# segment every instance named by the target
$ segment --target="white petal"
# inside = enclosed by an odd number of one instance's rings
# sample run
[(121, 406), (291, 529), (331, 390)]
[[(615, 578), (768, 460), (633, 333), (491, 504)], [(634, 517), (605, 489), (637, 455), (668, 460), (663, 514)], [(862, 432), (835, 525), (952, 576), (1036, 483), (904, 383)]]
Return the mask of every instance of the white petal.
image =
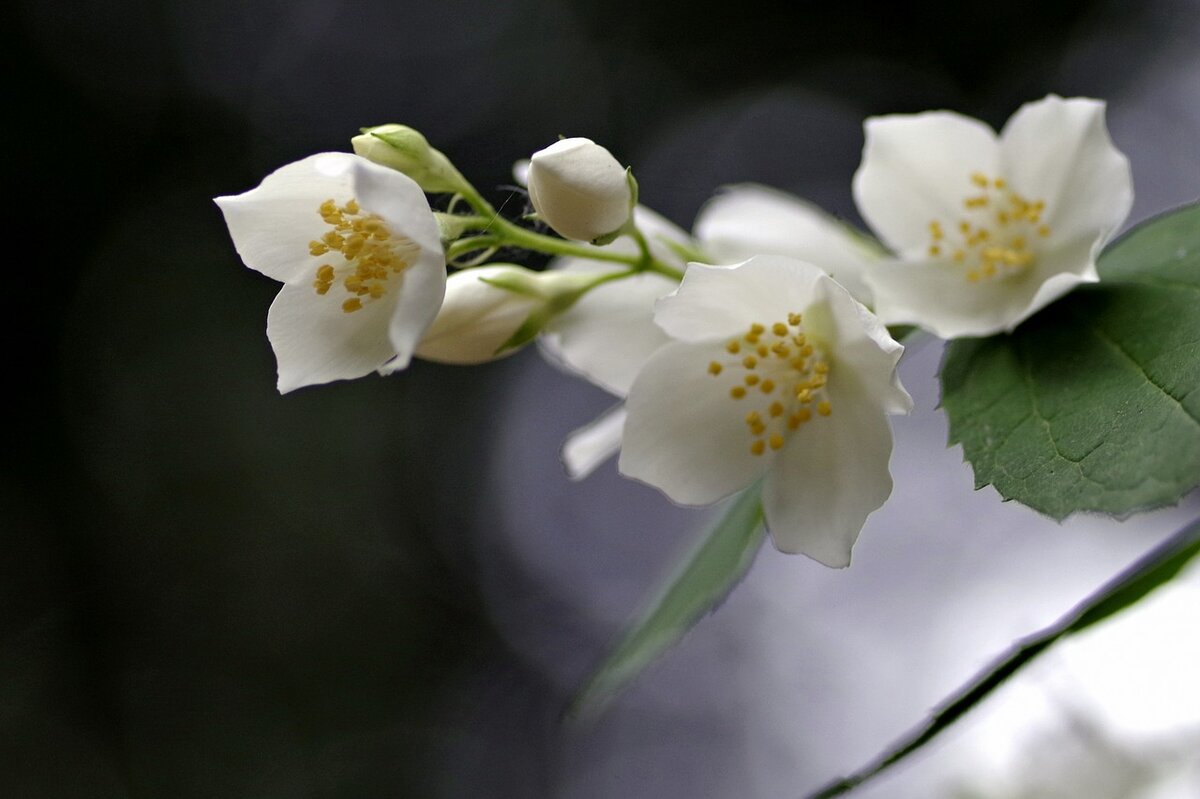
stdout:
[(885, 324), (916, 324), (945, 339), (968, 336), (985, 336), (1013, 329), (1021, 322), (1080, 283), (1097, 280), (1091, 256), (1093, 242), (1086, 240), (1064, 243), (1055, 249), (1038, 253), (1033, 267), (1026, 273), (1010, 277), (972, 282), (967, 280), (961, 265), (928, 259), (922, 260), (881, 262), (866, 274), (877, 297), (875, 312)]
[(853, 384), (831, 378), (826, 392), (834, 409), (829, 417), (816, 417), (794, 434), (779, 453), (763, 485), (763, 505), (767, 525), (777, 548), (785, 552), (804, 554), (830, 567), (844, 567), (850, 564), (851, 549), (868, 515), (884, 503), (893, 489), (888, 464), (892, 447), (892, 435), (886, 416), (870, 396)]
[(743, 334), (751, 323), (771, 324), (786, 319), (790, 312), (802, 313), (814, 300), (817, 281), (828, 277), (815, 266), (786, 256), (762, 255), (732, 266), (717, 266), (690, 264), (678, 291), (658, 302), (654, 320), (673, 338), (684, 341), (705, 341)]
[(865, 143), (862, 161), (853, 178), (853, 191), (857, 206), (868, 224), (891, 247), (900, 254), (919, 255), (928, 247), (929, 223), (933, 220), (945, 221), (960, 218), (964, 198), (971, 191), (970, 175), (976, 171), (995, 176), (1000, 161), (999, 148), (994, 131), (981, 122), (952, 112), (939, 111), (910, 115), (894, 115), (870, 118), (865, 121)]
[(849, 373), (865, 393), (887, 413), (910, 413), (913, 404), (911, 397), (900, 383), (896, 368), (905, 348), (893, 339), (880, 319), (852, 297), (841, 285), (829, 278), (822, 278), (817, 285), (816, 298), (805, 314), (805, 326), (811, 338), (823, 345), (836, 373), (842, 379)]
[(267, 176), (258, 187), (239, 195), (218, 197), (214, 200), (222, 212), (237, 251), (247, 266), (284, 283), (310, 282), (321, 259), (308, 253), (308, 242), (322, 237), (329, 229), (318, 214), (318, 206), (328, 198), (340, 204), (353, 197), (353, 166), (358, 157), (345, 153), (320, 153), (286, 165)]
[(773, 453), (755, 457), (750, 451), (752, 439), (745, 422), (747, 403), (732, 399), (728, 390), (738, 383), (737, 371), (730, 369), (715, 377), (707, 372), (708, 363), (726, 357), (720, 346), (672, 342), (658, 351), (642, 369), (630, 391), (618, 470), (624, 475), (655, 486), (676, 502), (693, 505), (710, 504), (751, 484), (771, 464)]
[(1047, 209), (1043, 221), (1051, 227), (1053, 238), (1087, 235), (1106, 240), (1126, 218), (1133, 202), (1132, 179), (1128, 159), (1113, 145), (1105, 124), (1105, 104), (1101, 101), (1082, 98), (1065, 99), (1052, 95), (1042, 100), (1022, 106), (1007, 123), (1001, 134), (1002, 170), (1014, 190), (1031, 201), (1043, 200)]
[(394, 291), (379, 300), (366, 302), (360, 310), (350, 313), (343, 312), (341, 305), (342, 299), (331, 294), (319, 296), (310, 285), (284, 285), (269, 310), (267, 332), (278, 362), (278, 389), (282, 394), (304, 386), (360, 377), (378, 369), (396, 355), (388, 335), (389, 323), (395, 308)]
[(353, 177), (353, 191), (363, 209), (382, 218), (394, 235), (407, 237), (420, 248), (420, 255), (403, 273), (394, 290), (398, 293), (388, 331), (395, 357), (379, 368), (380, 374), (387, 374), (406, 367), (418, 342), (437, 314), (444, 296), (446, 277), (443, 251), (438, 228), (424, 193), (416, 183), (401, 173), (357, 157), (348, 165)]
[(580, 480), (588, 476), (602, 463), (618, 453), (621, 446), (626, 413), (624, 404), (618, 404), (586, 426), (576, 430), (569, 434), (561, 449), (561, 458), (568, 475), (573, 480)]
[(443, 252), (439, 246), (433, 250), (423, 248), (416, 262), (410, 265), (400, 277), (398, 288), (399, 295), (389, 324), (388, 333), (395, 358), (379, 369), (381, 374), (389, 374), (407, 366), (418, 343), (435, 318), (443, 299), (446, 282)]
[(724, 263), (740, 262), (757, 254), (788, 255), (816, 265), (831, 275), (861, 301), (869, 301), (869, 289), (860, 277), (864, 264), (880, 257), (880, 250), (869, 247), (865, 237), (816, 206), (786, 193), (763, 186), (745, 184), (725, 188), (701, 209), (694, 226), (694, 233), (705, 253), (717, 261)]
[(1027, 318), (1083, 283), (1098, 282), (1099, 277), (1095, 263), (1095, 259), (1103, 243), (1102, 239), (1090, 237), (1085, 235), (1073, 241), (1060, 241), (1055, 248), (1039, 254), (1034, 266), (1033, 279), (1038, 282), (1038, 287), (1024, 309), (1005, 329), (1010, 331)]
[[(626, 395), (638, 372), (649, 357), (669, 340), (653, 320), (654, 301), (676, 288), (675, 282), (656, 273), (643, 273), (630, 277), (603, 284), (588, 292), (570, 309), (551, 320), (539, 341), (545, 354), (554, 362), (585, 377), (618, 396)], [(599, 262), (583, 261), (581, 263), (595, 269)]]

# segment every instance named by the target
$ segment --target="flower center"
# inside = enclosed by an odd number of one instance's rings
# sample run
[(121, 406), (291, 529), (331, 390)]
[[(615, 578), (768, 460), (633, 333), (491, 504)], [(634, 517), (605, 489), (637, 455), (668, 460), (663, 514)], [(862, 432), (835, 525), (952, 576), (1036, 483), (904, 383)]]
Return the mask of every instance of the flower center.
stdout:
[(744, 418), (752, 441), (749, 448), (753, 455), (763, 455), (767, 448), (778, 450), (783, 447), (787, 435), (812, 419), (814, 409), (819, 416), (829, 416), (833, 408), (823, 390), (828, 378), (829, 364), (808, 341), (798, 313), (789, 313), (786, 322), (776, 322), (769, 326), (757, 323), (751, 324), (744, 335), (728, 340), (724, 350), (731, 356), (738, 356), (724, 362), (711, 361), (707, 371), (715, 377), (728, 370), (745, 373), (729, 390), (730, 399), (747, 402), (751, 406)]
[(1031, 201), (1008, 188), (1004, 178), (990, 178), (981, 172), (975, 172), (968, 177), (975, 192), (963, 198), (964, 216), (953, 226), (947, 227), (942, 220), (932, 220), (929, 224), (930, 240), (927, 253), (933, 257), (945, 257), (966, 267), (966, 278), (972, 282), (1018, 274), (1029, 268), (1036, 257), (1029, 245), (1032, 240), (1049, 236), (1052, 230), (1041, 221), (1046, 205), (1042, 200)]
[(336, 283), (350, 296), (342, 302), (342, 310), (348, 313), (362, 309), (364, 301), (377, 300), (385, 295), (390, 277), (403, 271), (419, 256), (420, 248), (405, 236), (393, 234), (378, 215), (364, 213), (354, 198), (340, 206), (331, 198), (319, 205), (318, 213), (330, 229), (319, 239), (309, 242), (309, 254), (318, 257), (334, 251), (343, 257), (317, 266), (313, 288), (318, 295), (326, 295)]

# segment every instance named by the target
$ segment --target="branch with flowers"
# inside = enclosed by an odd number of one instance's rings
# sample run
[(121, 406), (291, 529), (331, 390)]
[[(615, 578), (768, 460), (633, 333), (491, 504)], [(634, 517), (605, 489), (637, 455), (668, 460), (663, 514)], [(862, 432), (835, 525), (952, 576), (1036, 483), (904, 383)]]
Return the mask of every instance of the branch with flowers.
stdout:
[[(870, 232), (855, 229), (799, 198), (756, 184), (727, 187), (713, 197), (686, 233), (639, 203), (636, 179), (605, 148), (583, 137), (558, 140), (516, 167), (528, 196), (527, 213), (506, 218), (419, 132), (399, 124), (367, 128), (351, 140), (354, 153), (321, 153), (282, 167), (245, 194), (216, 198), (245, 265), (284, 284), (266, 317), (281, 391), (405, 369), (413, 357), (464, 366), (501, 358), (535, 342), (547, 359), (615, 395), (614, 409), (568, 436), (561, 453), (567, 475), (580, 480), (615, 455), (620, 472), (688, 506), (723, 505), (713, 522), (580, 689), (569, 711), (574, 717), (592, 714), (724, 598), (742, 578), (767, 534), (780, 551), (803, 554), (833, 568), (848, 567), (859, 530), (892, 493), (892, 417), (913, 407), (896, 373), (906, 336), (932, 335), (949, 341), (940, 376), (952, 443), (959, 443), (982, 485), (1057, 519), (1085, 510), (1120, 516), (1175, 503), (1200, 480), (1200, 205), (1177, 208), (1113, 240), (1129, 212), (1134, 194), (1128, 161), (1108, 138), (1102, 101), (1051, 96), (1020, 108), (999, 133), (977, 121), (946, 111), (869, 118), (852, 192)], [(1129, 605), (1178, 572), (1197, 551), (1194, 525), (1161, 558), (1149, 558), (1079, 605), (1088, 623)], [(1000, 675), (990, 671), (960, 692), (951, 713), (862, 773), (832, 785), (821, 796), (839, 795), (915, 751), (1055, 638)], [(542, 271), (503, 261), (513, 251), (551, 256)]]

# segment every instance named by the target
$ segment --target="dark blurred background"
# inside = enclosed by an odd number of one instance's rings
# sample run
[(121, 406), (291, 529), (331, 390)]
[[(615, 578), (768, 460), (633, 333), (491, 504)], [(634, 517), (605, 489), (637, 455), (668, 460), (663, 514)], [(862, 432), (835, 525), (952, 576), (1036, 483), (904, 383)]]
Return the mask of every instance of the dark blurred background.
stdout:
[[(345, 150), (358, 127), (399, 121), (418, 128), (499, 204), (514, 161), (566, 134), (593, 137), (635, 168), (644, 201), (686, 229), (700, 205), (721, 183), (759, 181), (790, 190), (857, 221), (850, 193), (864, 115), (948, 107), (1000, 125), (1019, 104), (1050, 92), (1108, 98), (1113, 138), (1133, 158), (1138, 199), (1131, 222), (1195, 197), (1200, 180), (1199, 9), (1189, 0), (969, 3), (739, 2), (718, 10), (625, 0), (136, 2), (18, 0), (6, 14), (4, 160), (17, 273), (27, 261), (44, 285), (14, 279), (4, 293), (10, 340), (0, 528), (0, 797), (789, 796), (851, 764), (795, 755), (811, 737), (853, 738), (826, 714), (771, 743), (730, 688), (732, 671), (755, 659), (762, 639), (804, 632), (743, 624), (770, 600), (747, 586), (725, 637), (693, 640), (600, 726), (574, 731), (558, 723), (564, 699), (702, 519), (605, 470), (572, 486), (557, 469), (557, 442), (610, 404), (603, 393), (546, 367), (534, 350), (480, 369), (416, 364), (406, 372), (277, 395), (264, 318), (277, 285), (240, 265), (211, 197), (246, 191), (277, 166), (321, 150)], [(1071, 585), (1077, 594), (1151, 539), (1093, 536), (1086, 546), (1115, 548)], [(874, 618), (894, 603), (877, 583), (857, 582), (844, 593)], [(785, 558), (783, 580), (828, 580), (807, 562)], [(667, 691), (665, 674), (695, 680), (694, 694)], [(939, 452), (945, 432), (929, 420), (920, 439)], [(894, 657), (859, 640), (860, 664)], [(990, 653), (988, 638), (963, 664)], [(863, 753), (890, 735), (858, 741)], [(937, 393), (924, 394), (931, 421)], [(745, 679), (773, 692), (768, 677)]]

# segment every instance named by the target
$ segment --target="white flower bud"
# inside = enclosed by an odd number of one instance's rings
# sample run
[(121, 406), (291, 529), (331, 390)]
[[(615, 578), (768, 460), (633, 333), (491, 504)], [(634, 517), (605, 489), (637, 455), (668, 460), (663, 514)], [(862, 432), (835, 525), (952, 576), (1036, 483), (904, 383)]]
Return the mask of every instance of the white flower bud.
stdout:
[(448, 278), (442, 307), (415, 351), (418, 357), (438, 362), (458, 364), (476, 364), (507, 356), (533, 340), (549, 320), (574, 304), (578, 297), (603, 276), (604, 272), (535, 271), (512, 264), (490, 264), (457, 272)]
[(567, 138), (559, 141), (532, 155), (528, 171), (528, 188), (531, 201), (538, 214), (548, 225), (565, 238), (583, 241), (594, 241), (611, 235), (625, 224), (631, 214), (632, 194), (626, 171), (607, 149), (586, 138)]

